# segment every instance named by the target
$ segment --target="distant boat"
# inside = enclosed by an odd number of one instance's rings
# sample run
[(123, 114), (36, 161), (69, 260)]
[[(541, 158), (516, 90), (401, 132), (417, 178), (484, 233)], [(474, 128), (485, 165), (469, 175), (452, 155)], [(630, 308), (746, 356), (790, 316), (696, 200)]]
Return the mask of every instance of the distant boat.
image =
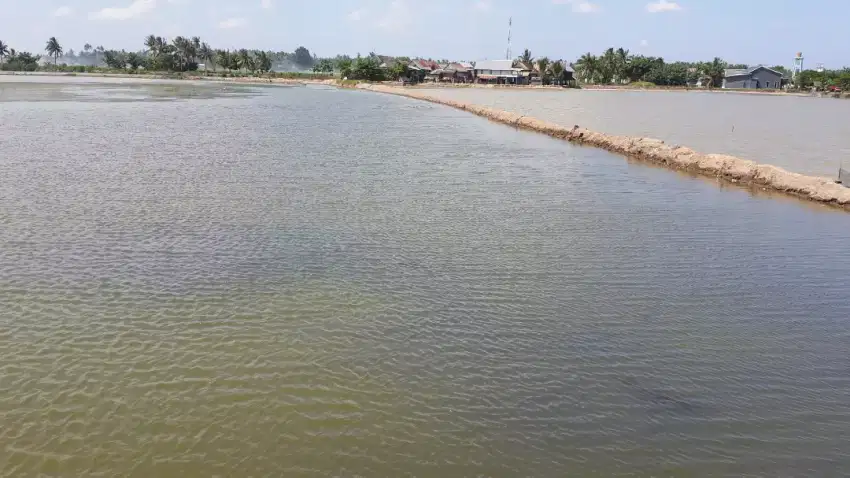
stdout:
[(842, 168), (839, 168), (839, 171), (838, 178), (837, 182), (845, 186), (846, 187), (850, 188), (850, 171), (846, 170)]

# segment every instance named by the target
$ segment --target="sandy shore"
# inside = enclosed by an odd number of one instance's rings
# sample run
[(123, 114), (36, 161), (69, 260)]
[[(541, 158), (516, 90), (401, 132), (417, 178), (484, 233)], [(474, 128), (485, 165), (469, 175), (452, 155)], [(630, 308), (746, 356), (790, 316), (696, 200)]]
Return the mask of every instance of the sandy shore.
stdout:
[(686, 147), (668, 145), (664, 141), (651, 138), (610, 135), (582, 128), (578, 125), (569, 128), (530, 117), (458, 101), (429, 96), (427, 90), (368, 84), (357, 84), (356, 89), (397, 95), (446, 105), (478, 115), (500, 123), (538, 132), (580, 144), (592, 145), (613, 152), (655, 163), (674, 169), (698, 173), (736, 183), (760, 187), (799, 198), (841, 208), (850, 212), (850, 189), (836, 183), (828, 178), (793, 173), (773, 165), (763, 164), (729, 155), (700, 153)]

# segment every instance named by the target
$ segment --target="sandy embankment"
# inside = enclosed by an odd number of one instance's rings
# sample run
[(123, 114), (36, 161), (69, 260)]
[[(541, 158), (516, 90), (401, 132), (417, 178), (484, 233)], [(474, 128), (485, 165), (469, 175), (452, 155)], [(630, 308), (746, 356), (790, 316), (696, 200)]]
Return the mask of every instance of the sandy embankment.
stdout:
[(576, 126), (569, 128), (534, 118), (463, 102), (429, 96), (427, 91), (372, 84), (358, 84), (355, 88), (371, 91), (398, 95), (450, 106), (502, 123), (538, 132), (577, 143), (595, 146), (617, 153), (664, 165), (673, 169), (689, 171), (720, 178), (736, 183), (755, 185), (797, 197), (850, 210), (850, 189), (827, 178), (810, 176), (790, 172), (772, 165), (762, 164), (732, 156), (719, 154), (703, 154), (686, 147), (669, 145), (661, 140), (650, 138), (608, 135)]

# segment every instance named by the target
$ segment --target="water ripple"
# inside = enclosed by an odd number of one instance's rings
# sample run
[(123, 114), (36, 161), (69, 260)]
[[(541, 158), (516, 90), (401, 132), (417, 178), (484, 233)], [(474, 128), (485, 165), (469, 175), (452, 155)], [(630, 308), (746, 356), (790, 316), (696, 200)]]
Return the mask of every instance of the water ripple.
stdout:
[(850, 426), (848, 265), (848, 216), (660, 170), (487, 122), (450, 109), (352, 91), (268, 88), (244, 97), (197, 98), (175, 102), (104, 103), (78, 100), (3, 103), (0, 170), (0, 476), (815, 476), (850, 468), (845, 438)]

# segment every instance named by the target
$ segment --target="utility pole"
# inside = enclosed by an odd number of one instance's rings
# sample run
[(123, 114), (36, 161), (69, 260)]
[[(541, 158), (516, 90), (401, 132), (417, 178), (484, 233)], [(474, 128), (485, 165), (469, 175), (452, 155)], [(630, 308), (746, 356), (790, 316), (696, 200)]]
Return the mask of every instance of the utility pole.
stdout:
[(511, 45), (512, 37), (511, 32), (512, 34), (512, 17), (509, 17), (509, 22), (508, 41), (506, 53), (506, 60), (510, 60), (512, 57)]

